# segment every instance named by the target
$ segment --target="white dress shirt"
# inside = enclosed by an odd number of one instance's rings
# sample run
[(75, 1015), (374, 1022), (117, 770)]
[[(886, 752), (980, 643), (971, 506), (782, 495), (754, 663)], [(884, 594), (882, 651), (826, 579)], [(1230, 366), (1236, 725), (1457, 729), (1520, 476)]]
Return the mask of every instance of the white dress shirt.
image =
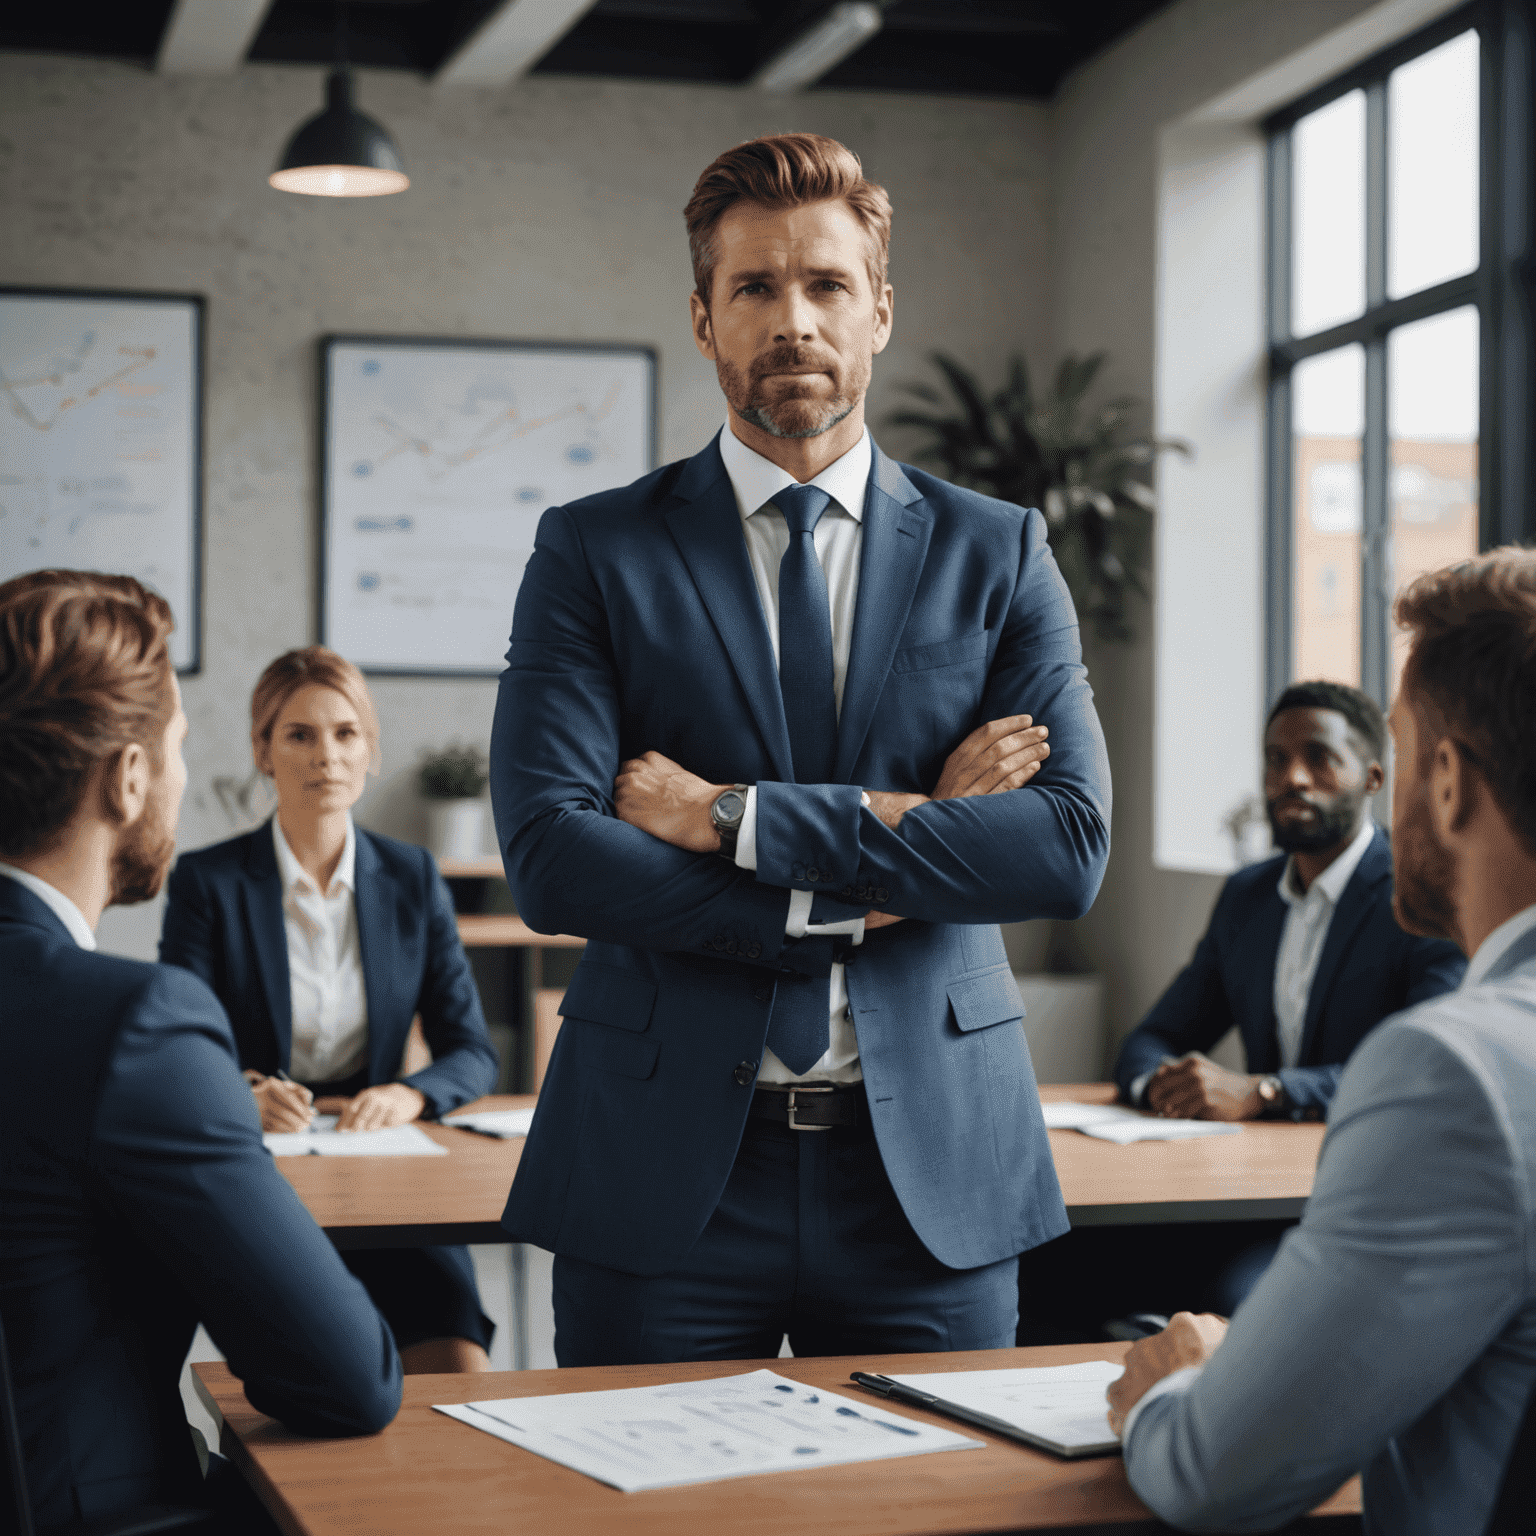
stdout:
[(94, 934), (80, 910), (72, 900), (52, 885), (32, 873), (0, 861), (0, 874), (16, 881), (41, 899), (66, 927), (77, 946), (85, 950), (94, 951), (97, 947)]
[(1472, 956), (1458, 990), (1464, 990), (1480, 984), (1488, 973), (1518, 939), (1536, 926), (1536, 905), (1532, 905), (1516, 913), (1488, 935)]
[[(827, 583), (832, 639), (834, 697), (839, 713), (851, 647), (862, 545), (862, 518), (872, 462), (872, 444), (867, 430), (853, 448), (807, 483), (826, 491), (832, 500), (816, 524), (812, 539)], [(719, 448), (736, 497), (747, 549), (776, 663), (779, 658), (778, 589), (780, 565), (791, 538), (782, 514), (771, 500), (776, 493), (797, 483), (791, 474), (744, 445), (727, 426), (720, 435)], [(797, 1076), (768, 1049), (757, 1080), (767, 1084), (786, 1084), (811, 1080), (850, 1083), (861, 1080), (857, 1042), (848, 1001), (844, 966), (834, 963), (829, 981), (829, 1048), (807, 1073)], [(823, 925), (808, 923), (814, 893), (791, 890), (786, 923), (786, 936), (845, 934), (862, 943), (863, 921)], [(736, 861), (741, 868), (756, 870), (756, 789), (752, 786), (738, 837)]]
[(289, 967), (292, 1031), (289, 1073), (298, 1081), (314, 1084), (344, 1079), (362, 1066), (366, 1058), (368, 1030), (367, 1004), (355, 910), (354, 887), (356, 831), (349, 815), (343, 852), (327, 891), (321, 892), (293, 854), (274, 815), (272, 822), (274, 847), (283, 890), (282, 902)]
[(1363, 826), (1347, 848), (1302, 892), (1296, 879), (1294, 855), (1284, 863), (1278, 890), (1288, 909), (1277, 957), (1273, 988), (1273, 998), (1282, 1066), (1295, 1067), (1299, 1061), (1310, 993), (1337, 904), (1374, 837), (1375, 825), (1368, 815)]

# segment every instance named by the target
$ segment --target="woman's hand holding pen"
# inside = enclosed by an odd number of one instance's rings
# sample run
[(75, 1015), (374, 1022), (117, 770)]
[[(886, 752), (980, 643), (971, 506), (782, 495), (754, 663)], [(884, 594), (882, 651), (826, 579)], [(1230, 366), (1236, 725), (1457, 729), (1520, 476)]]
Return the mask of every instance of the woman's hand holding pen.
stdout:
[(313, 1095), (306, 1087), (283, 1076), (266, 1076), (248, 1069), (243, 1075), (251, 1086), (259, 1110), (263, 1132), (297, 1132), (307, 1130), (313, 1117)]

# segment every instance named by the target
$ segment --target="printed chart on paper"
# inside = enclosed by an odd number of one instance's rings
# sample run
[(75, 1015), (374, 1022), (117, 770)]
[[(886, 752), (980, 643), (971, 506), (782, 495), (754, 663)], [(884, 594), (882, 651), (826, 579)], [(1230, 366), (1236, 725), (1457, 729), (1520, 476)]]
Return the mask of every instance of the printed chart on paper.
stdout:
[(640, 350), (334, 341), (327, 347), (325, 641), (367, 669), (497, 674), (503, 664), (517, 592), (541, 516), (547, 508), (630, 483), (652, 467), (653, 360)]

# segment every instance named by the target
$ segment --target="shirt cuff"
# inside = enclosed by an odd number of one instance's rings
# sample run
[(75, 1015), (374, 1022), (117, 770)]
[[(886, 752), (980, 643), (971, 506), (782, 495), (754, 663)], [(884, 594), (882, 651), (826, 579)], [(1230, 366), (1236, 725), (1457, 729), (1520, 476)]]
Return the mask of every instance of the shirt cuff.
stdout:
[(789, 894), (790, 898), (786, 922), (785, 937), (789, 939), (797, 939), (805, 936), (809, 926), (808, 919), (814, 900), (814, 892), (791, 888)]
[[(738, 867), (755, 872), (757, 868), (756, 828), (757, 791), (755, 785), (746, 790), (746, 802), (742, 820), (737, 836), (735, 862)], [(787, 936), (796, 937), (801, 935), (790, 934)], [(791, 914), (795, 911), (791, 904)]]
[(1128, 1095), (1131, 1103), (1136, 1106), (1142, 1106), (1146, 1089), (1154, 1073), (1150, 1071), (1139, 1075), (1131, 1084), (1128, 1091)]
[(1121, 1442), (1123, 1447), (1128, 1449), (1134, 1429), (1144, 1409), (1157, 1398), (1173, 1392), (1182, 1392), (1188, 1390), (1203, 1371), (1203, 1364), (1180, 1369), (1154, 1383), (1132, 1408), (1126, 1416), (1121, 1432)]

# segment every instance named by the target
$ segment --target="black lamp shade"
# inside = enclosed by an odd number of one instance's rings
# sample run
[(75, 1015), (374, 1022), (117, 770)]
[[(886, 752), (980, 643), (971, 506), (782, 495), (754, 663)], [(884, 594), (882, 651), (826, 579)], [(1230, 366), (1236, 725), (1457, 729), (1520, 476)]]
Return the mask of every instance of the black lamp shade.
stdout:
[(302, 124), (292, 137), (268, 182), (277, 189), (300, 194), (339, 197), (381, 196), (405, 190), (409, 184), (398, 149), (384, 128), (354, 106), (350, 72), (338, 68), (328, 76), (326, 109)]

